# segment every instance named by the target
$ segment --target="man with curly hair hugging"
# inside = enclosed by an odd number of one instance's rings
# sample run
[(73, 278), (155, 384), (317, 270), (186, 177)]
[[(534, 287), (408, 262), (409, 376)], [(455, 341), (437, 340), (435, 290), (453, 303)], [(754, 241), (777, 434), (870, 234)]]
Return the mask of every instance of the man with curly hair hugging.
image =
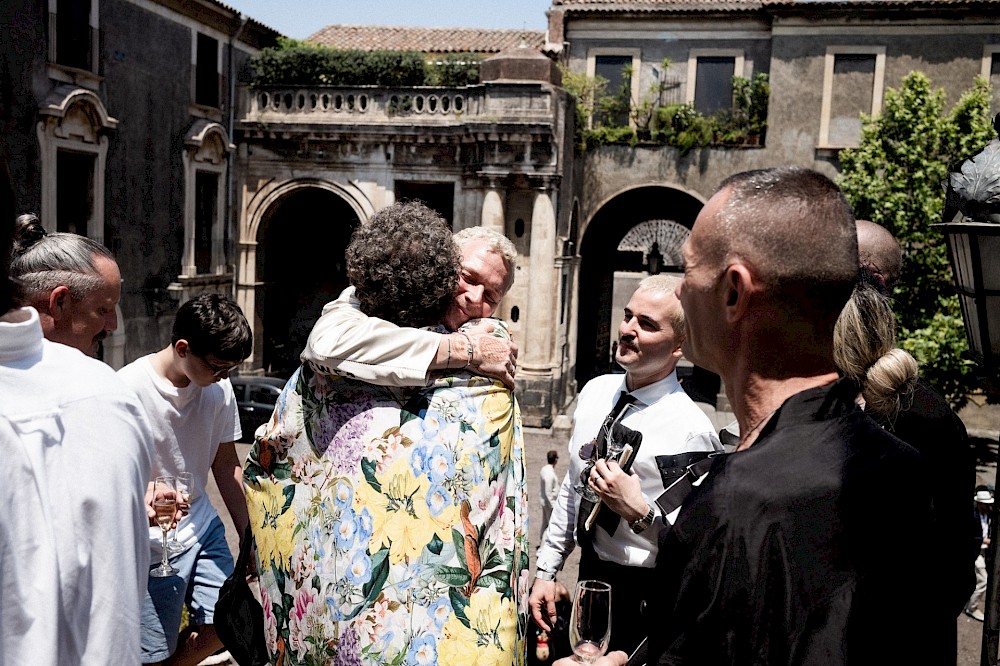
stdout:
[[(443, 218), (419, 203), (400, 203), (382, 210), (356, 232), (347, 251), (348, 271), (362, 315), (407, 327), (436, 326), (431, 349), (443, 341), (445, 363), (425, 387), (427, 368), (418, 373), (421, 387), (381, 386), (304, 363), (285, 386), (270, 422), (260, 430), (243, 472), (259, 567), (266, 639), (272, 664), (333, 663), (523, 664), (528, 566), (526, 489), (520, 415), (511, 391), (502, 382), (473, 374), (469, 351), (489, 348), (489, 339), (509, 353), (509, 333), (498, 320), (472, 344), (462, 326), (473, 315), (490, 315), (510, 285), (510, 260), (490, 248), (495, 239), (481, 237), (459, 249)], [(390, 348), (375, 365), (392, 367), (394, 355)], [(401, 327), (396, 341), (417, 331)], [(484, 308), (484, 291), (492, 304)]]

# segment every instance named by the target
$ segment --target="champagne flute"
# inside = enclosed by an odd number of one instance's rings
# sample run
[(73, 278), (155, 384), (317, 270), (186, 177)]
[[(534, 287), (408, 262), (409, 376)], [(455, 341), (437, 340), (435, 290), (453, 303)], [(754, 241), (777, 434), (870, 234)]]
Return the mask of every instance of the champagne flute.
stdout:
[[(186, 515), (190, 507), (190, 501), (193, 490), (193, 475), (189, 472), (179, 472), (175, 478), (175, 483), (177, 494), (178, 508)], [(179, 523), (172, 532), (172, 535), (167, 545), (170, 554), (176, 554), (181, 552), (186, 549), (183, 544), (176, 539)]]
[(583, 580), (578, 582), (574, 595), (569, 629), (570, 641), (577, 658), (584, 663), (591, 664), (606, 652), (610, 638), (611, 622), (611, 586), (604, 582), (593, 580)]
[(174, 476), (161, 476), (155, 478), (153, 486), (152, 500), (157, 522), (161, 530), (162, 536), (162, 556), (160, 565), (149, 572), (151, 577), (167, 577), (177, 574), (178, 570), (169, 565), (169, 550), (167, 540), (167, 535), (177, 510), (177, 494)]
[(607, 444), (606, 455), (606, 460), (618, 462), (626, 443), (623, 434), (624, 420), (629, 420), (628, 429), (637, 430), (639, 421), (644, 413), (642, 407), (631, 402), (621, 410), (608, 429), (606, 440)]

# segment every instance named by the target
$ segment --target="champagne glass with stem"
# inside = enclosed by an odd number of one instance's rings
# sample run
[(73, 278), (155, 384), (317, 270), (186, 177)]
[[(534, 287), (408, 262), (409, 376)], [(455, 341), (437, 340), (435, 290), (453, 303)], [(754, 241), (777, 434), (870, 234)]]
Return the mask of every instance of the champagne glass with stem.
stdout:
[(583, 663), (592, 664), (607, 651), (611, 630), (611, 586), (604, 582), (593, 580), (582, 580), (577, 583), (574, 595), (569, 630), (571, 644), (575, 655)]
[(161, 530), (162, 536), (162, 556), (160, 565), (149, 572), (151, 577), (167, 577), (177, 574), (178, 570), (172, 567), (169, 563), (168, 532), (176, 514), (177, 506), (177, 494), (175, 478), (171, 476), (160, 476), (155, 478), (153, 485), (152, 500), (157, 522)]
[(608, 428), (606, 440), (607, 444), (605, 459), (618, 461), (624, 449), (626, 442), (623, 429), (625, 420), (629, 421), (628, 429), (638, 430), (639, 421), (644, 413), (641, 407), (633, 402), (623, 408)]
[[(189, 472), (180, 472), (175, 477), (176, 495), (179, 508), (185, 516), (190, 508), (190, 502), (193, 491), (193, 475)], [(185, 549), (183, 544), (177, 540), (177, 532), (179, 528), (179, 522), (172, 531), (172, 535), (167, 545), (170, 554), (177, 554)]]

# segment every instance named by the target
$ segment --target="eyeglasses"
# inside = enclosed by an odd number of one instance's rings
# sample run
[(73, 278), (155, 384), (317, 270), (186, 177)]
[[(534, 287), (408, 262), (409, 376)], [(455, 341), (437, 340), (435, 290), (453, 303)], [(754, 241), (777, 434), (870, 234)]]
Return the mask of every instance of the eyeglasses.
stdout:
[(212, 371), (213, 377), (220, 378), (236, 369), (239, 365), (239, 363), (221, 366), (210, 362), (206, 359), (200, 356), (194, 355), (197, 359), (203, 363), (206, 367)]

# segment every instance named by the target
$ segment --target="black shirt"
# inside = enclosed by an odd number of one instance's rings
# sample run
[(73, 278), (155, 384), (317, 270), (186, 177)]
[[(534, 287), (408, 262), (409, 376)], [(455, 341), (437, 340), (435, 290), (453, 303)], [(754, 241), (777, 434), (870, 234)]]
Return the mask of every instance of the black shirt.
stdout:
[(663, 531), (654, 585), (660, 585), (657, 606), (649, 613), (650, 663), (707, 665), (856, 664), (922, 663), (926, 603), (920, 574), (927, 575), (929, 492), (921, 454), (877, 425), (853, 404), (857, 388), (843, 379), (831, 385), (805, 391), (789, 398), (767, 423), (752, 448), (717, 458), (704, 482), (690, 493), (672, 529)]

